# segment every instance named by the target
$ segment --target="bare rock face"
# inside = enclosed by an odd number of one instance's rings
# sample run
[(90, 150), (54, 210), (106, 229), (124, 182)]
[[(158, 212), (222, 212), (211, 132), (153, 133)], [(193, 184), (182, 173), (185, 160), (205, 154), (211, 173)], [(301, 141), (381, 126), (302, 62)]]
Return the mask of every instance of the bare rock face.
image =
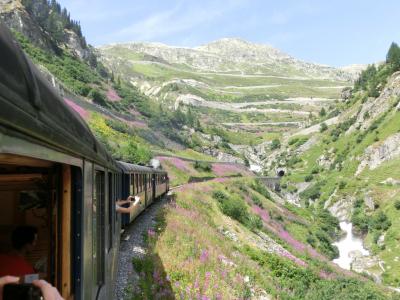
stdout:
[(205, 148), (207, 149), (203, 149), (203, 153), (210, 155), (217, 158), (219, 161), (224, 162), (235, 163), (240, 164), (244, 164), (244, 161), (241, 159), (232, 155), (218, 150), (213, 148)]
[(50, 39), (42, 30), (31, 18), (24, 8), (21, 2), (17, 0), (0, 0), (0, 19), (4, 22), (7, 27), (12, 28), (17, 31), (21, 33), (25, 36), (36, 45), (43, 49), (47, 49), (54, 52), (54, 45), (52, 44)]
[(355, 131), (358, 128), (364, 130), (368, 129), (372, 122), (383, 113), (387, 111), (391, 108), (392, 102), (393, 97), (397, 97), (400, 96), (400, 72), (395, 72), (390, 78), (388, 82), (378, 98), (369, 98), (363, 105), (359, 114), (358, 114), (356, 122), (352, 125), (348, 131), (348, 133)]
[(359, 158), (360, 162), (359, 166), (355, 174), (357, 176), (366, 168), (373, 170), (379, 167), (382, 163), (400, 156), (400, 132), (389, 137), (384, 141), (370, 146), (366, 149), (363, 156)]
[(340, 199), (331, 205), (333, 198), (334, 197), (332, 197), (325, 202), (324, 208), (329, 210), (331, 214), (335, 216), (341, 221), (346, 221), (351, 219), (351, 217), (353, 210), (353, 204), (355, 200), (355, 198), (351, 196), (347, 196), (345, 197)]
[[(73, 30), (64, 29), (64, 36), (61, 42), (57, 42), (47, 31), (42, 28), (34, 15), (28, 12), (20, 0), (0, 0), (0, 18), (5, 24), (9, 28), (21, 33), (32, 43), (36, 46), (52, 53), (57, 53), (61, 47), (69, 50), (79, 58), (83, 60), (89, 60), (90, 56), (94, 57), (91, 50)], [(40, 6), (39, 11), (46, 4), (35, 0), (35, 6)]]
[(90, 52), (88, 48), (86, 48), (82, 47), (82, 43), (80, 39), (76, 33), (70, 30), (65, 30), (66, 36), (66, 47), (72, 50), (76, 56), (77, 56), (81, 59), (86, 60), (89, 56)]
[[(374, 282), (381, 283), (381, 276), (383, 273), (382, 267), (382, 263), (377, 256), (363, 256), (361, 252), (359, 251), (354, 251), (350, 253), (351, 259), (352, 257), (351, 269), (354, 271), (358, 273), (366, 273), (374, 278)], [(374, 271), (370, 271), (372, 268)]]
[(400, 180), (397, 180), (391, 177), (390, 177), (385, 180), (381, 182), (381, 184), (393, 186), (396, 185), (400, 185)]
[(369, 193), (367, 193), (364, 198), (364, 202), (366, 206), (369, 210), (374, 210), (375, 208), (375, 203), (372, 197)]

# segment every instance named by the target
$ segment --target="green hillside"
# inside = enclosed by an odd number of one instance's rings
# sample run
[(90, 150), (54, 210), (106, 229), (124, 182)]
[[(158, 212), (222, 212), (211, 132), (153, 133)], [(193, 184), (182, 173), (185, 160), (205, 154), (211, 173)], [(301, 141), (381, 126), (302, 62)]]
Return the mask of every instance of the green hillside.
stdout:
[[(398, 252), (400, 235), (399, 220), (400, 212), (399, 208), (400, 191), (398, 167), (400, 156), (398, 152), (400, 125), (399, 97), (398, 90), (400, 88), (397, 62), (392, 63), (388, 53), (388, 61), (377, 68), (372, 66), (362, 73), (353, 90), (353, 95), (342, 108), (343, 112), (337, 124), (328, 127), (320, 126), (320, 132), (313, 134), (314, 143), (305, 151), (298, 151), (294, 148), (279, 155), (280, 164), (287, 167), (288, 174), (283, 183), (283, 194), (298, 194), (301, 205), (313, 212), (322, 207), (328, 208), (333, 214), (341, 218), (345, 217), (353, 223), (355, 231), (364, 237), (365, 244), (380, 264), (375, 263), (371, 266), (365, 266), (364, 271), (382, 278), (386, 285), (399, 286), (399, 263)], [(297, 192), (298, 187), (305, 184), (306, 188)], [(339, 210), (344, 207), (345, 215)]]

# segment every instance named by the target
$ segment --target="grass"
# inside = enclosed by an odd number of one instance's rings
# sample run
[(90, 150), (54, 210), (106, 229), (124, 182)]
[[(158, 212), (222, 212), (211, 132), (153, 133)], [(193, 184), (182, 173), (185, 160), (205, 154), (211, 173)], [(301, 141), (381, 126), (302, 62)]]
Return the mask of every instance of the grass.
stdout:
[[(222, 183), (214, 182), (186, 186), (176, 191), (176, 198), (163, 211), (162, 226), (157, 225), (161, 230), (150, 234), (148, 253), (142, 262), (134, 261), (135, 268), (142, 271), (140, 287), (144, 289), (140, 295), (148, 295), (146, 299), (156, 299), (158, 293), (164, 293), (165, 300), (171, 298), (180, 299), (247, 299), (253, 296), (268, 295), (273, 298), (288, 299), (336, 299), (336, 295), (344, 299), (389, 299), (390, 294), (380, 289), (368, 280), (360, 280), (339, 275), (323, 261), (300, 252), (271, 232), (267, 224), (279, 224), (273, 220), (262, 223), (266, 226), (262, 230), (278, 243), (282, 245), (281, 251), (290, 251), (301, 258), (283, 256), (280, 252), (268, 253), (259, 248), (260, 238), (246, 226), (228, 217), (213, 196), (217, 190), (229, 197), (236, 197), (237, 201), (242, 198), (244, 209), (251, 211), (251, 200), (247, 197), (252, 194), (257, 196), (266, 210), (284, 214), (301, 219), (252, 189), (252, 179), (244, 179), (227, 180)], [(148, 294), (149, 289), (152, 293)]]

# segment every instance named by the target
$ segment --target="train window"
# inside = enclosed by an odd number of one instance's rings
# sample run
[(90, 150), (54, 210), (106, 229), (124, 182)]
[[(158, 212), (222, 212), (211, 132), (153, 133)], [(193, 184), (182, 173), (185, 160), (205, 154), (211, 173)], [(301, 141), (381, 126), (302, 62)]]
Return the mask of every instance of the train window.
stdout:
[(139, 193), (139, 180), (138, 182), (139, 178), (138, 180), (138, 174), (135, 174), (135, 177), (136, 189), (137, 187), (136, 192)]
[(109, 240), (108, 249), (111, 250), (113, 242), (113, 227), (114, 223), (113, 221), (115, 205), (115, 192), (116, 194), (115, 187), (115, 179), (114, 174), (113, 174), (109, 172), (108, 175), (109, 192), (108, 213), (108, 227), (107, 225)]
[(134, 193), (134, 179), (132, 173), (130, 176), (130, 190), (129, 195), (133, 195)]
[(97, 285), (101, 286), (104, 282), (104, 268), (105, 264), (104, 241), (104, 213), (105, 191), (105, 179), (104, 172), (100, 171), (96, 171), (95, 176), (95, 180), (93, 198), (93, 214), (92, 219), (93, 241), (92, 256), (93, 254), (93, 275), (94, 281)]

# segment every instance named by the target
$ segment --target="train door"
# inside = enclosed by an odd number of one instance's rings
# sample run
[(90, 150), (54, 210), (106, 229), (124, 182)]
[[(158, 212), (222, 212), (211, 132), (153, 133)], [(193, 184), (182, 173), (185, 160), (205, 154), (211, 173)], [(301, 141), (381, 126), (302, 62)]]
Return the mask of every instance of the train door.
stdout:
[[(70, 299), (77, 295), (79, 291), (73, 281), (72, 276), (74, 270), (71, 266), (73, 258), (71, 254), (72, 244), (71, 240), (72, 234), (71, 216), (72, 210), (72, 198), (71, 172), (72, 168), (68, 165), (29, 157), (0, 153), (0, 253), (11, 261), (21, 249), (16, 246), (13, 237), (18, 231), (18, 236), (31, 236), (29, 250), (23, 251), (23, 259), (33, 267), (31, 273), (50, 282), (60, 291), (64, 298)], [(24, 271), (15, 268), (7, 269), (4, 261), (0, 266), (0, 273), (21, 272), (18, 276), (29, 275)]]

